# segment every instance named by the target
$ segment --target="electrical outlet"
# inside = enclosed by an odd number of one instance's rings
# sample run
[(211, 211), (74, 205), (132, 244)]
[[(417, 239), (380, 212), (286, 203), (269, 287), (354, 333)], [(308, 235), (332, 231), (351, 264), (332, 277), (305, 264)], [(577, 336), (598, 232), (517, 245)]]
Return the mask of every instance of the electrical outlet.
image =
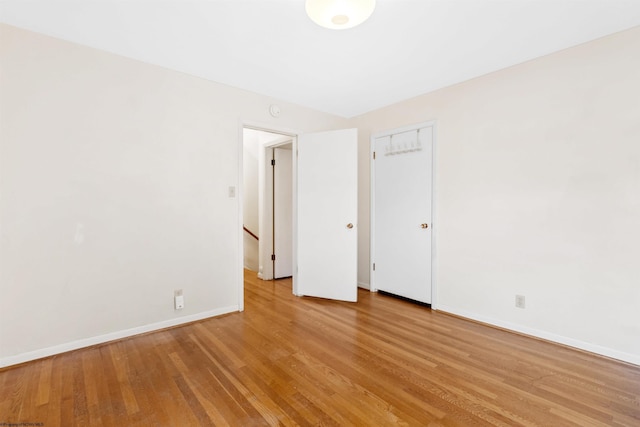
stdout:
[(184, 308), (184, 298), (182, 289), (174, 291), (174, 302), (175, 310), (179, 310)]
[(524, 309), (525, 307), (525, 296), (521, 295), (516, 295), (515, 298), (515, 306), (518, 308), (520, 308)]

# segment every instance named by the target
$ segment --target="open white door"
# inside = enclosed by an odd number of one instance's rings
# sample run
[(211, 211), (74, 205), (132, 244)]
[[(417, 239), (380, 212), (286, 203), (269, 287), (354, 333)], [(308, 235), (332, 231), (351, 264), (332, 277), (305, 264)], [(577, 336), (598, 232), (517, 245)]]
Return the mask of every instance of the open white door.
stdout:
[(297, 184), (297, 290), (298, 295), (311, 296), (357, 302), (357, 129), (343, 130), (301, 135), (298, 139)]

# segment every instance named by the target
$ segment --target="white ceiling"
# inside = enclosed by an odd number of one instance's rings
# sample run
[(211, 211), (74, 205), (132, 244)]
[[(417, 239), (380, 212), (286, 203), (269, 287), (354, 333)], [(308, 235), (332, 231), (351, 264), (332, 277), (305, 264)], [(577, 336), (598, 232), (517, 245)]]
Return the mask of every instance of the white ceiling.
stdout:
[(0, 0), (0, 21), (9, 24), (281, 99), (345, 117), (350, 117), (609, 34), (640, 25), (640, 0), (380, 0), (370, 20), (353, 29), (336, 31), (320, 28), (306, 16), (304, 0)]

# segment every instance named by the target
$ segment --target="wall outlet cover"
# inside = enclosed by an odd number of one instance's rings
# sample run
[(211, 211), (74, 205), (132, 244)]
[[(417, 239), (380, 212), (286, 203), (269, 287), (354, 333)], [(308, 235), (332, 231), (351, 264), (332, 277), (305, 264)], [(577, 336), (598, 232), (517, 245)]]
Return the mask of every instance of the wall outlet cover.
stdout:
[(183, 309), (184, 307), (184, 296), (182, 295), (177, 295), (174, 297), (175, 305), (175, 309), (178, 310)]

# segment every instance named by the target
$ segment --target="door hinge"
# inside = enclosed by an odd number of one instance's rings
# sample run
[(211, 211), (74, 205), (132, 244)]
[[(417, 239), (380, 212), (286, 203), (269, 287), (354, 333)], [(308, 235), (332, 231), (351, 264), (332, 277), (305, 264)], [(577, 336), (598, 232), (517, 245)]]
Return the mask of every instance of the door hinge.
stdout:
[(272, 254), (271, 256), (271, 260), (274, 261), (276, 260), (276, 258), (275, 254)]
[(373, 271), (375, 271), (376, 267), (375, 263), (373, 263)]
[(272, 159), (271, 161), (271, 165), (274, 166), (275, 166), (276, 162), (275, 163), (275, 159)]
[(374, 150), (373, 154), (373, 158), (375, 161), (376, 157), (376, 153)]

